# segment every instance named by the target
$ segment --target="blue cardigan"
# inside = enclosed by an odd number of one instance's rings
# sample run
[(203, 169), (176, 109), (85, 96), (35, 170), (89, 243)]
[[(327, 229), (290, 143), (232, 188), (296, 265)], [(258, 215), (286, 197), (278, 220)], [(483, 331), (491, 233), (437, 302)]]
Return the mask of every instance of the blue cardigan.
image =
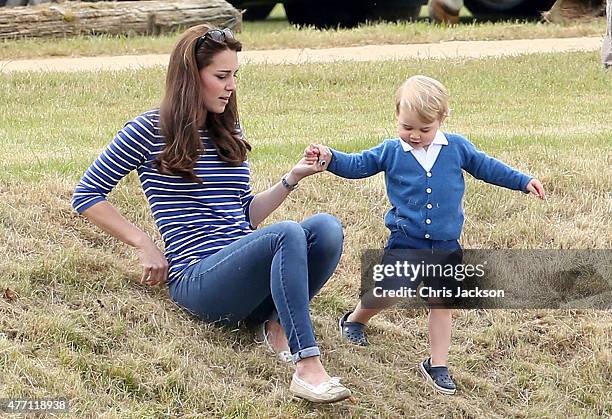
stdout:
[(332, 149), (333, 158), (327, 170), (341, 177), (355, 179), (369, 177), (381, 171), (385, 172), (385, 182), (388, 197), (392, 207), (385, 215), (385, 224), (391, 231), (402, 230), (412, 237), (436, 240), (459, 240), (464, 221), (462, 201), (465, 189), (463, 169), (476, 178), (492, 184), (526, 192), (527, 185), (532, 178), (491, 157), (479, 150), (468, 140), (461, 135), (445, 133), (449, 145), (443, 145), (432, 169), (428, 172), (418, 163), (412, 153), (403, 149), (399, 138), (386, 140), (374, 148), (359, 153), (349, 154)]

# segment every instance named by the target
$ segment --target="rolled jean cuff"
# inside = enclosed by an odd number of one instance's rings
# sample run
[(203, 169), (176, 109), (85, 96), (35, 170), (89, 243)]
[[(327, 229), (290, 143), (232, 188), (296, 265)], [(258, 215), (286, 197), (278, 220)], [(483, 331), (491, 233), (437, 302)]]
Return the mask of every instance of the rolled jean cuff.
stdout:
[(316, 346), (312, 346), (314, 347), (309, 347), (301, 350), (294, 354), (292, 354), (292, 359), (294, 364), (305, 358), (317, 356), (320, 356), (320, 351), (318, 347)]

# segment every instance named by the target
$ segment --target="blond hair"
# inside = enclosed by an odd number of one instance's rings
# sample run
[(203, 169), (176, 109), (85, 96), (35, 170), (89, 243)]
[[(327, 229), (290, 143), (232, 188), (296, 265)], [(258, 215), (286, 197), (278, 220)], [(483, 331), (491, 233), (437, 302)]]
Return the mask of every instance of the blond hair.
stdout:
[(431, 123), (437, 120), (442, 120), (449, 115), (449, 107), (448, 103), (449, 95), (448, 91), (442, 83), (430, 77), (420, 75), (416, 75), (407, 79), (398, 89), (396, 93), (396, 114), (399, 114), (401, 108), (410, 111), (415, 111), (420, 119), (426, 123)]

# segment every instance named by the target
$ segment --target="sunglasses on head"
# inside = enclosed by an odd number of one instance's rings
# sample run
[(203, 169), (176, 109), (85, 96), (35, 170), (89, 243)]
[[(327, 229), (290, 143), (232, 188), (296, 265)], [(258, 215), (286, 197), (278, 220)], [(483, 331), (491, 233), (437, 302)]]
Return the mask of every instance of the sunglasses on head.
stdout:
[(196, 43), (195, 48), (196, 52), (200, 48), (203, 43), (207, 38), (213, 40), (214, 42), (221, 43), (225, 42), (228, 39), (234, 39), (234, 35), (230, 28), (225, 28), (223, 29), (213, 29), (209, 30), (203, 35), (199, 37)]

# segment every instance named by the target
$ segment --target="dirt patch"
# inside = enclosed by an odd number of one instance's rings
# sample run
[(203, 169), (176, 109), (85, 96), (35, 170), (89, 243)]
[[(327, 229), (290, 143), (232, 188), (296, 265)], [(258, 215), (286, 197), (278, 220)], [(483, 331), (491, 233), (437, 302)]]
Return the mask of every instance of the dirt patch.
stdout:
[[(540, 53), (583, 51), (596, 51), (600, 49), (602, 40), (600, 37), (583, 37), (579, 38), (566, 38), (490, 41), (457, 41), (427, 44), (376, 45), (323, 49), (290, 49), (247, 51), (239, 53), (240, 62), (247, 64), (301, 64), (323, 62), (350, 61), (382, 61), (387, 60), (477, 58)], [(79, 71), (108, 71), (128, 69), (139, 69), (167, 65), (169, 57), (168, 53), (158, 55), (138, 55), (106, 57), (60, 58), (47, 59), (0, 61), (0, 73), (31, 71), (74, 72)]]

